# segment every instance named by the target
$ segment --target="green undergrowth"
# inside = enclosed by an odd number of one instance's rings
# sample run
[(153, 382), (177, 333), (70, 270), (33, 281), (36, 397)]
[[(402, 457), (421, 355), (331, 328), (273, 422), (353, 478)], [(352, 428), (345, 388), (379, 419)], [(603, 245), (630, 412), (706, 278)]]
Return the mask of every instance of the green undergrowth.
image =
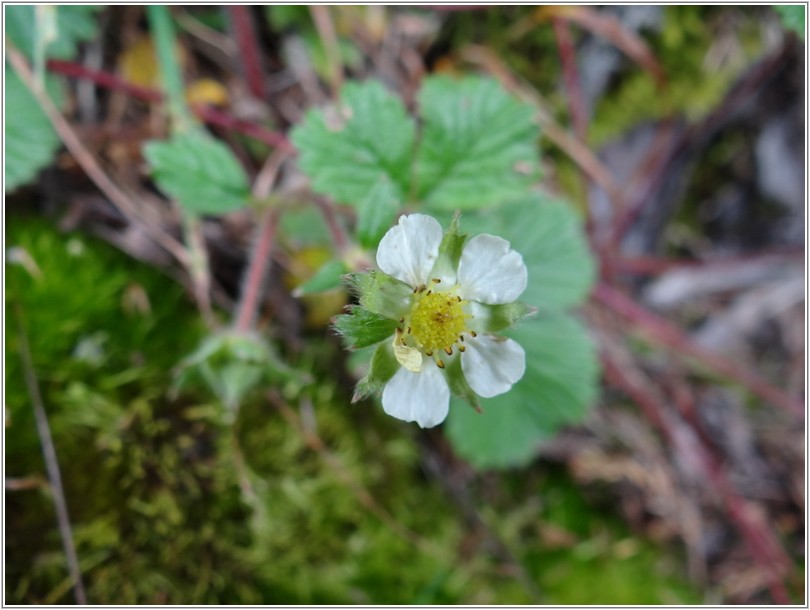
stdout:
[[(56, 447), (89, 603), (98, 604), (350, 604), (693, 603), (699, 597), (680, 580), (681, 560), (631, 535), (607, 504), (589, 502), (563, 471), (544, 465), (476, 478), (467, 491), (491, 532), (469, 525), (439, 483), (426, 476), (419, 439), (420, 431), (385, 416), (372, 403), (348, 404), (349, 387), (334, 375), (342, 357), (337, 343), (323, 329), (308, 336), (306, 349), (289, 363), (312, 374), (316, 382), (306, 387), (284, 386), (273, 389), (295, 418), (315, 426), (325, 449), (317, 451), (261, 392), (251, 397), (242, 409), (233, 430), (221, 422), (219, 407), (204, 393), (169, 397), (173, 368), (205, 335), (193, 304), (172, 280), (85, 235), (61, 235), (42, 219), (11, 216), (6, 246), (22, 248), (38, 266), (39, 278), (15, 263), (8, 266), (6, 284), (6, 467), (8, 479), (30, 486), (6, 491), (6, 600), (14, 604), (62, 604), (73, 600), (20, 359), (13, 301), (20, 305)], [(498, 536), (544, 596), (540, 600), (492, 550), (491, 535)], [(240, 479), (234, 437), (249, 467), (248, 483)]]

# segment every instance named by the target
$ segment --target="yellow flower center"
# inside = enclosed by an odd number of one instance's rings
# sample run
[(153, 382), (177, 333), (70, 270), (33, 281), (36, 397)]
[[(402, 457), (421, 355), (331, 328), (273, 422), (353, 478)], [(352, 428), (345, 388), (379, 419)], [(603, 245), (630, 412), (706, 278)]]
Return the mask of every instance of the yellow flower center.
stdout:
[(427, 352), (431, 352), (446, 348), (450, 349), (465, 329), (465, 314), (462, 307), (462, 300), (451, 292), (429, 292), (417, 299), (412, 308), (410, 318), (411, 333), (419, 346)]
[[(465, 332), (473, 337), (477, 336), (475, 332), (467, 328), (467, 319), (474, 317), (465, 311), (465, 306), (468, 302), (457, 295), (454, 289), (435, 292), (422, 286), (414, 290), (412, 305), (410, 312), (400, 320), (401, 327), (397, 329), (393, 343), (394, 354), (401, 365), (412, 372), (420, 372), (422, 367), (422, 355), (432, 357), (439, 368), (445, 368), (445, 362), (440, 355), (442, 351), (448, 356), (453, 356), (455, 346), (459, 352), (465, 352), (464, 337)], [(439, 284), (441, 280), (433, 279), (432, 284)]]

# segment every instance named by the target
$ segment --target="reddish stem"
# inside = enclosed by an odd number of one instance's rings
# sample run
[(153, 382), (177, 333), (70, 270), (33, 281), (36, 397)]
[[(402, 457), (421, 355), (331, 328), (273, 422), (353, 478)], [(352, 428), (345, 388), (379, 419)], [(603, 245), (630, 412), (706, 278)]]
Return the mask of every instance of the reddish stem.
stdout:
[(251, 330), (255, 319), (264, 280), (270, 261), (270, 257), (278, 222), (278, 210), (273, 207), (265, 211), (259, 233), (251, 255), (247, 274), (238, 307), (238, 312), (235, 324), (237, 330), (244, 332)]
[(705, 259), (678, 259), (641, 256), (626, 258), (615, 258), (611, 263), (614, 271), (618, 273), (625, 273), (637, 275), (658, 275), (674, 269), (713, 267), (732, 267), (738, 265), (746, 265), (754, 262), (767, 260), (791, 262), (804, 257), (804, 250), (800, 248), (775, 248), (761, 251), (753, 254)]
[(567, 21), (556, 17), (551, 19), (562, 64), (563, 76), (567, 93), (569, 109), (575, 134), (581, 142), (585, 142), (587, 138), (587, 119), (576, 62), (576, 53)]
[(243, 63), (245, 75), (250, 92), (255, 97), (262, 100), (265, 96), (264, 81), (258, 42), (250, 13), (250, 7), (243, 5), (232, 5), (228, 7), (232, 21), (236, 40)]
[[(719, 493), (725, 507), (735, 526), (741, 533), (754, 560), (769, 575), (768, 586), (774, 601), (779, 604), (790, 604), (790, 599), (780, 574), (789, 564), (787, 557), (773, 534), (752, 512), (748, 502), (740, 497), (723, 468), (705, 444), (704, 440), (699, 434), (697, 440), (701, 449), (695, 460), (699, 464), (712, 487)], [(643, 379), (635, 369), (622, 366), (606, 349), (601, 355), (607, 382), (624, 392), (638, 404), (647, 417), (662, 433), (666, 442), (674, 452), (678, 450), (677, 437), (661, 408), (662, 400), (646, 387)]]
[(604, 283), (599, 283), (593, 292), (593, 296), (604, 305), (646, 332), (650, 339), (658, 343), (666, 345), (680, 354), (694, 358), (710, 369), (722, 375), (733, 379), (767, 402), (779, 407), (800, 418), (804, 418), (804, 406), (801, 401), (786, 394), (762, 378), (754, 372), (700, 346), (685, 334), (676, 326), (639, 305), (629, 297)]
[[(163, 98), (162, 94), (155, 89), (134, 85), (109, 72), (94, 70), (87, 68), (81, 64), (52, 59), (48, 60), (47, 67), (52, 72), (71, 77), (89, 80), (102, 87), (120, 92), (140, 100), (151, 102), (160, 102)], [(253, 123), (238, 118), (208, 106), (196, 105), (191, 108), (196, 115), (206, 123), (243, 134), (263, 142), (273, 147), (291, 151), (293, 148), (286, 136), (280, 133), (271, 131)]]

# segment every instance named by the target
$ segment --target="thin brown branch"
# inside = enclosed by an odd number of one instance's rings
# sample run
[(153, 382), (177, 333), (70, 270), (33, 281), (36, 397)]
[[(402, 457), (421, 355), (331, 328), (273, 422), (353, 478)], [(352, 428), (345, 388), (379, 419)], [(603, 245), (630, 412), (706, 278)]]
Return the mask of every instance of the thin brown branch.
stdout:
[(32, 73), (24, 57), (11, 43), (6, 42), (6, 57), (21, 79), (43, 109), (60, 138), (78, 163), (98, 188), (129, 222), (144, 229), (146, 234), (170, 253), (182, 264), (187, 264), (187, 252), (180, 243), (159, 227), (145, 224), (137, 208), (130, 199), (112, 180), (103, 169), (44, 91), (37, 86)]
[(804, 405), (799, 399), (791, 397), (761, 377), (755, 372), (704, 348), (696, 343), (676, 326), (639, 305), (632, 299), (618, 290), (602, 282), (598, 284), (593, 293), (593, 298), (612, 310), (647, 335), (650, 340), (667, 347), (680, 356), (692, 358), (715, 373), (735, 380), (765, 401), (784, 410), (797, 417), (804, 418)]
[(333, 96), (338, 96), (342, 87), (343, 77), (343, 67), (340, 56), (340, 51), (337, 34), (334, 25), (330, 12), (330, 7), (325, 5), (310, 5), (309, 10), (325, 51), (329, 68), (332, 91)]
[[(102, 71), (89, 69), (77, 63), (51, 59), (47, 62), (47, 68), (52, 72), (71, 77), (85, 79), (90, 81), (101, 87), (123, 93), (131, 97), (148, 102), (160, 102), (163, 98), (162, 94), (154, 89), (131, 84), (115, 75)], [(293, 148), (288, 139), (281, 133), (268, 130), (254, 123), (239, 118), (207, 105), (193, 105), (192, 110), (196, 116), (208, 124), (237, 132), (263, 142), (269, 146), (291, 151)]]
[(69, 515), (57, 456), (38, 382), (34, 369), (27, 336), (23, 323), (21, 305), (14, 300), (13, 304), (18, 328), (19, 354), (21, 359), (26, 385), (34, 412), (37, 430), (52, 492), (57, 518), (58, 527), (74, 591), (77, 605), (87, 605), (87, 600), (75, 547)]

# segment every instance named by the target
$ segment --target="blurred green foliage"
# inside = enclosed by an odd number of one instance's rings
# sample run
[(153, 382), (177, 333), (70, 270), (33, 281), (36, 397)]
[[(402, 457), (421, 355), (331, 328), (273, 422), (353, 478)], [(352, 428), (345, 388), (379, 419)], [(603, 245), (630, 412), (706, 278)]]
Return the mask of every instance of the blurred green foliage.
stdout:
[[(486, 531), (470, 523), (435, 481), (425, 479), (418, 442), (423, 432), (400, 425), (367, 402), (349, 406), (345, 388), (332, 372), (343, 354), (337, 342), (315, 332), (294, 365), (311, 372), (318, 381), (307, 388), (277, 390), (294, 413), (313, 416), (326, 449), (314, 452), (304, 436), (261, 397), (244, 404), (233, 428), (221, 425), (220, 406), (188, 392), (173, 400), (166, 395), (174, 365), (205, 335), (197, 313), (174, 281), (85, 236), (61, 236), (44, 221), (13, 216), (8, 227), (8, 246), (25, 249), (40, 270), (39, 280), (19, 265), (8, 266), (6, 308), (13, 299), (20, 303), (59, 458), (80, 561), (91, 604), (322, 603), (691, 603), (699, 601), (660, 552), (629, 534), (607, 505), (587, 503), (575, 485), (554, 468), (508, 473), (497, 479), (475, 481), (468, 491), (494, 534), (500, 537), (544, 595), (540, 601), (489, 550)], [(72, 599), (49, 493), (46, 486), (6, 492), (7, 598), (10, 603), (66, 603)], [(18, 335), (12, 317), (6, 345), (7, 420), (6, 463), (8, 478), (44, 480), (44, 468), (17, 353)], [(242, 493), (234, 438), (248, 464), (253, 495)], [(368, 508), (367, 493), (390, 521)]]

